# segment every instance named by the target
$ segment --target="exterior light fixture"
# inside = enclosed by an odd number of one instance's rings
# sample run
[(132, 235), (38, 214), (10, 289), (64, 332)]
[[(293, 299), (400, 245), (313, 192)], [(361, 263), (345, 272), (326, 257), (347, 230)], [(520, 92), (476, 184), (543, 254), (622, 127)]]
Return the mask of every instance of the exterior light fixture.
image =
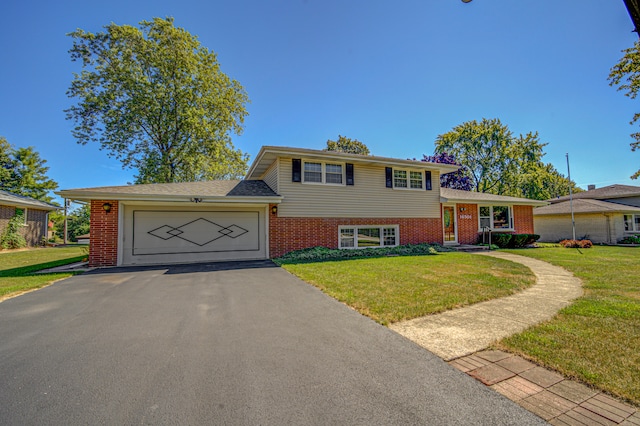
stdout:
[(202, 198), (191, 198), (190, 202), (191, 201), (195, 203), (200, 203), (202, 202)]
[(278, 208), (278, 207), (274, 205), (271, 209), (272, 214), (275, 214), (273, 215), (277, 214)]
[(462, 212), (466, 211), (466, 208), (464, 207), (460, 207), (460, 212)]
[(105, 212), (108, 213), (111, 211), (112, 207), (113, 206), (109, 203), (107, 202), (103, 204), (102, 207)]

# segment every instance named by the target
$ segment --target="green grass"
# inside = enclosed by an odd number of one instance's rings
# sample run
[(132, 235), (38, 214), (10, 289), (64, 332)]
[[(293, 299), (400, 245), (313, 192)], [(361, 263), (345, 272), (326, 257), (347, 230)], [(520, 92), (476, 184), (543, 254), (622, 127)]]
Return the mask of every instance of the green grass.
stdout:
[(283, 265), (285, 269), (322, 290), (331, 296), (383, 324), (410, 319), (512, 294), (533, 284), (535, 279), (530, 270), (521, 265), (499, 259), (462, 253), (447, 253), (435, 255), (373, 258)]
[(571, 271), (582, 280), (585, 294), (571, 305), (564, 309), (553, 319), (499, 342), (498, 347), (523, 355), (539, 363), (623, 398), (640, 406), (640, 249), (625, 247), (607, 247), (595, 246), (589, 249), (545, 248), (533, 250), (511, 250), (510, 252), (543, 260)]
[(78, 247), (42, 248), (20, 251), (0, 252), (0, 300), (22, 292), (43, 287), (53, 282), (76, 274), (76, 272), (70, 272), (46, 274), (35, 274), (37, 271), (80, 261), (87, 256), (86, 247)]

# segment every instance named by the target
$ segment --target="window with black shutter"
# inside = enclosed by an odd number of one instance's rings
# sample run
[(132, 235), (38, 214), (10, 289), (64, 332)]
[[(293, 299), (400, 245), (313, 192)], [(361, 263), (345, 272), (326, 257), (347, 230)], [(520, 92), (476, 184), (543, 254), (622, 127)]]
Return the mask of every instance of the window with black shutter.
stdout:
[(385, 168), (386, 182), (386, 187), (389, 188), (393, 188), (393, 171), (391, 167), (387, 167)]
[(345, 166), (346, 178), (346, 185), (353, 186), (354, 184), (354, 165), (349, 163), (348, 162)]
[(432, 172), (430, 171), (425, 171), (425, 186), (426, 190), (432, 190)]

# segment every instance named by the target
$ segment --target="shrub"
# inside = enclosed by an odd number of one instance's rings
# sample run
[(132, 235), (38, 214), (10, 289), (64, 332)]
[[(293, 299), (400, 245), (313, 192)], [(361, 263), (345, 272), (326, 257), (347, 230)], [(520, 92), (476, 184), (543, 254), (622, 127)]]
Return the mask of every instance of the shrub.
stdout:
[(626, 237), (619, 242), (621, 244), (640, 244), (640, 235), (633, 235)]
[(495, 233), (491, 235), (491, 243), (496, 245), (501, 248), (505, 248), (509, 247), (512, 238), (512, 234), (502, 233)]
[(24, 222), (24, 218), (23, 214), (17, 214), (10, 219), (8, 224), (4, 232), (0, 238), (0, 247), (3, 249), (14, 249), (26, 247), (27, 245), (26, 241), (24, 237), (20, 232), (21, 227)]
[(593, 244), (590, 240), (576, 240), (568, 239), (566, 240), (562, 240), (559, 244), (564, 247), (567, 248), (591, 248)]
[(328, 260), (333, 260), (374, 257), (395, 256), (424, 255), (433, 255), (442, 252), (450, 251), (452, 250), (436, 244), (432, 245), (424, 243), (420, 244), (411, 244), (393, 247), (357, 249), (331, 249), (324, 247), (316, 247), (289, 252), (273, 261), (278, 265), (295, 263), (314, 262)]

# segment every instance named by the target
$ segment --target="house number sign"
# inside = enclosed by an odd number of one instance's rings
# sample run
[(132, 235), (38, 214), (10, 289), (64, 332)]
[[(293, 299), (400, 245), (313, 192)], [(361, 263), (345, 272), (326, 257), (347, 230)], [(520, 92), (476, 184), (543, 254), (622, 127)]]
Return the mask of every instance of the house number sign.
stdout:
[(460, 214), (459, 217), (461, 220), (466, 219), (472, 219), (472, 215), (468, 214)]

